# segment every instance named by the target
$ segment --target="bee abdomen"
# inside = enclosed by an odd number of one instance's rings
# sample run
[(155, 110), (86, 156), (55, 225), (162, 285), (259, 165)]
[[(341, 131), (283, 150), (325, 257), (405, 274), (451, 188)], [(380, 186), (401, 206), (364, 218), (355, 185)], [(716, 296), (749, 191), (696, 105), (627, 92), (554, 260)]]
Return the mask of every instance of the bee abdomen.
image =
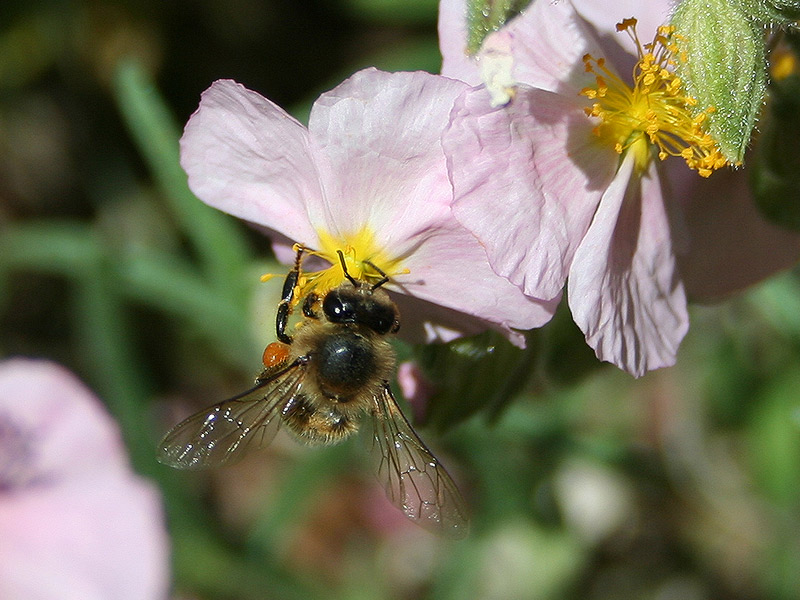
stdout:
[(310, 444), (331, 444), (341, 441), (358, 430), (358, 423), (348, 416), (332, 408), (323, 408), (314, 406), (304, 395), (298, 395), (293, 401), (284, 408), (282, 415), (284, 422), (294, 434)]

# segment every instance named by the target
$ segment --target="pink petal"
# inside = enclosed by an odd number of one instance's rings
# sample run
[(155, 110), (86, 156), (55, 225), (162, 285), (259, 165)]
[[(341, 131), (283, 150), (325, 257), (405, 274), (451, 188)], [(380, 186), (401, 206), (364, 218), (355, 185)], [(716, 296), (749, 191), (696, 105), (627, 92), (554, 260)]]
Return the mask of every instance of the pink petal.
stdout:
[(575, 95), (592, 80), (585, 74), (582, 58), (585, 53), (600, 54), (600, 44), (585, 25), (568, 0), (553, 2), (545, 0), (534, 2), (500, 32), (511, 37), (511, 52), (514, 58), (514, 76), (519, 83), (552, 91), (559, 91), (567, 95)]
[(309, 148), (308, 135), (304, 127), (274, 103), (230, 80), (219, 80), (203, 93), (200, 105), (187, 124), (181, 142), (181, 165), (188, 174), (190, 188), (204, 202), (227, 213), (275, 230), (295, 240), (312, 242), (318, 238), (309, 223), (305, 203), (309, 201), (321, 201), (322, 193), (316, 168)]
[[(425, 300), (412, 296), (404, 288), (403, 293), (396, 293), (389, 289), (390, 294), (399, 309), (401, 324), (399, 337), (407, 342), (417, 344), (444, 343), (452, 341), (460, 337), (477, 334), (485, 331), (490, 328), (492, 324), (483, 319)], [(495, 329), (502, 329), (495, 325)]]
[(676, 0), (616, 0), (610, 4), (593, 0), (571, 0), (577, 12), (595, 28), (597, 34), (607, 43), (613, 43), (622, 47), (627, 53), (635, 55), (636, 51), (635, 45), (627, 35), (616, 31), (615, 26), (625, 18), (633, 17), (637, 18), (637, 29), (641, 43), (647, 43), (651, 41), (658, 27), (667, 22), (677, 4)]
[(0, 597), (50, 600), (154, 600), (166, 598), (168, 589), (168, 553), (166, 535), (161, 518), (160, 498), (154, 487), (133, 476), (112, 475), (84, 482), (41, 489), (34, 485), (9, 498), (0, 499)]
[(367, 225), (377, 234), (385, 247), (398, 253), (408, 249), (406, 241), (435, 223), (448, 218), (452, 194), (440, 141), (441, 134), (447, 124), (454, 99), (467, 87), (464, 83), (427, 73), (385, 73), (371, 68), (357, 73), (333, 90), (322, 95), (314, 104), (310, 117), (309, 128), (327, 198), (325, 206), (319, 210), (310, 208), (313, 224), (343, 235), (354, 233)]
[(425, 374), (415, 361), (404, 361), (398, 365), (397, 372), (397, 381), (403, 396), (409, 404), (412, 410), (413, 418), (413, 422), (424, 422), (428, 407), (429, 400), (436, 392), (436, 386)]
[(472, 85), (477, 85), (481, 83), (476, 58), (469, 55), (467, 51), (468, 36), (467, 13), (467, 4), (465, 0), (441, 0), (439, 6), (438, 32), (440, 50), (443, 58), (441, 71), (442, 75), (464, 81)]
[(591, 132), (593, 124), (583, 113), (581, 99), (521, 87), (511, 104), (496, 110), (489, 106), (487, 93), (480, 89), (468, 91), (455, 104), (451, 126), (442, 139), (448, 156), (455, 196), (454, 213), (459, 221), (476, 236), (485, 249), (494, 270), (522, 288), (526, 295), (549, 300), (559, 295), (564, 285), (574, 254), (585, 234), (603, 192), (612, 178), (618, 157), (614, 152), (596, 145)]
[(0, 362), (0, 598), (147, 600), (166, 597), (168, 588), (168, 542), (157, 489), (130, 471), (116, 425), (105, 412), (100, 402), (69, 372), (48, 362), (18, 359)]
[(759, 212), (751, 195), (746, 170), (727, 170), (714, 173), (708, 180), (694, 176), (689, 184), (680, 188), (679, 197), (684, 208), (686, 226), (688, 231), (688, 253), (678, 257), (680, 269), (689, 296), (694, 299), (708, 300), (725, 296), (742, 289), (774, 273), (795, 265), (800, 257), (800, 235), (784, 229), (766, 220)]
[(659, 26), (667, 23), (675, 3), (671, 0), (623, 0), (616, 2), (612, 6), (592, 0), (572, 0), (573, 5), (601, 47), (594, 56), (604, 56), (607, 60), (607, 64), (613, 64), (617, 73), (624, 76), (630, 73), (637, 61), (637, 46), (627, 33), (616, 31), (616, 25), (626, 18), (634, 17), (638, 20), (636, 30), (642, 45), (651, 42)]
[(481, 83), (480, 63), (487, 58), (487, 53), (496, 52), (497, 48), (509, 47), (513, 58), (513, 75), (518, 83), (553, 91), (567, 91), (574, 94), (586, 85), (586, 75), (583, 69), (582, 56), (588, 52), (598, 55), (601, 46), (568, 0), (556, 2), (544, 1), (534, 1), (519, 15), (510, 21), (502, 28), (485, 39), (481, 50), (471, 57), (466, 54), (467, 34), (466, 14), (467, 10), (465, 0), (443, 0), (440, 4), (439, 25), (440, 49), (443, 56), (442, 74), (476, 85)]
[(666, 211), (655, 163), (642, 178), (633, 175), (633, 155), (629, 153), (602, 199), (592, 224), (576, 254), (568, 282), (568, 298), (574, 319), (601, 360), (609, 361), (638, 377), (649, 370), (674, 364), (678, 347), (688, 328), (688, 317), (683, 287), (677, 275)]
[(16, 359), (0, 362), (0, 418), (5, 428), (10, 428), (0, 441), (14, 440), (10, 446), (21, 454), (15, 458), (26, 463), (27, 470), (56, 481), (90, 478), (111, 473), (118, 474), (129, 471), (128, 463), (117, 427), (88, 389), (65, 369), (44, 361)]
[[(525, 296), (519, 288), (506, 279), (497, 275), (489, 266), (484, 249), (469, 232), (452, 220), (441, 224), (419, 239), (418, 244), (406, 263), (410, 270), (410, 274), (397, 276), (393, 283), (405, 293), (493, 323), (515, 344), (524, 346), (524, 339), (512, 329), (526, 330), (543, 325), (551, 319), (559, 298), (548, 301), (535, 300)], [(462, 318), (465, 324), (470, 322)]]

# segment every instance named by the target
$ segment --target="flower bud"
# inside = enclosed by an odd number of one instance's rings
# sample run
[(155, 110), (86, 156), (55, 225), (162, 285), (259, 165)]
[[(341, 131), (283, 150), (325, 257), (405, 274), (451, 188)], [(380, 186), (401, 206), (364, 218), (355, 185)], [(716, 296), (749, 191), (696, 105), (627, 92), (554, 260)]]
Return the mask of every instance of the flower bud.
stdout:
[(676, 67), (688, 94), (697, 100), (696, 110), (699, 112), (713, 106), (708, 123), (708, 131), (717, 142), (724, 156), (732, 163), (740, 163), (762, 105), (766, 86), (765, 45), (763, 33), (757, 25), (746, 16), (738, 5), (728, 0), (685, 0), (677, 8), (672, 20), (675, 27), (679, 59)]
[(469, 0), (467, 8), (468, 38), (467, 48), (470, 55), (477, 54), (485, 37), (490, 33), (499, 29), (510, 19), (521, 11), (531, 0)]
[(739, 4), (743, 13), (752, 20), (763, 25), (787, 25), (799, 19), (800, 19), (800, 0), (739, 0)]

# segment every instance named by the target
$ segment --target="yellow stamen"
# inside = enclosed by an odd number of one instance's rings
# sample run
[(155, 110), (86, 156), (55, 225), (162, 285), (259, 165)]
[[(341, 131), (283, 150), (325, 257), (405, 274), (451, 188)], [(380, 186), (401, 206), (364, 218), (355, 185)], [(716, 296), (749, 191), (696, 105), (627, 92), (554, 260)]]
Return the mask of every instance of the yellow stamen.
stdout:
[(676, 35), (672, 26), (660, 26), (652, 43), (641, 45), (636, 32), (636, 19), (628, 18), (617, 24), (617, 31), (625, 31), (635, 43), (639, 59), (633, 70), (633, 87), (628, 85), (606, 66), (604, 58), (596, 58), (588, 54), (583, 57), (586, 71), (595, 75), (595, 85), (582, 89), (581, 94), (595, 102), (585, 109), (586, 115), (600, 120), (592, 132), (602, 141), (614, 147), (618, 154), (628, 151), (635, 152), (637, 168), (641, 171), (649, 164), (651, 153), (647, 143), (654, 146), (660, 161), (674, 155), (683, 158), (688, 166), (704, 177), (727, 164), (715, 140), (705, 131), (704, 124), (708, 114), (714, 112), (713, 106), (698, 112), (693, 108), (697, 103), (695, 99), (683, 93), (680, 79), (673, 71), (676, 48), (673, 39)]
[[(366, 227), (353, 234), (337, 237), (323, 230), (317, 231), (320, 244), (318, 249), (303, 248), (305, 255), (316, 256), (328, 262), (331, 265), (318, 271), (301, 271), (294, 293), (293, 305), (297, 304), (309, 294), (313, 292), (322, 297), (328, 291), (337, 287), (347, 280), (344, 269), (352, 279), (376, 284), (387, 276), (390, 280), (398, 275), (410, 273), (408, 269), (402, 266), (403, 257), (390, 257), (381, 246), (376, 243), (374, 233)], [(270, 279), (272, 274), (262, 275), (262, 281)], [(345, 268), (343, 268), (339, 253), (344, 257)], [(300, 245), (295, 245), (295, 250), (299, 249)]]

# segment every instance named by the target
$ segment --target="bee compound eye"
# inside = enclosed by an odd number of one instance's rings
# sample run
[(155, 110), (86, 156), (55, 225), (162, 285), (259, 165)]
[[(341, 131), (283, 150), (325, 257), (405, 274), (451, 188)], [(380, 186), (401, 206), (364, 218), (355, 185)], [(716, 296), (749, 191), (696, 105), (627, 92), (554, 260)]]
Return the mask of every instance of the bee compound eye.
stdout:
[(369, 317), (366, 321), (373, 331), (379, 334), (387, 334), (395, 331), (399, 325), (397, 312), (393, 307), (377, 304), (375, 304), (369, 313)]
[(339, 323), (353, 321), (355, 317), (355, 308), (351, 300), (342, 296), (339, 291), (335, 290), (328, 293), (323, 301), (323, 311), (328, 320), (334, 323)]

